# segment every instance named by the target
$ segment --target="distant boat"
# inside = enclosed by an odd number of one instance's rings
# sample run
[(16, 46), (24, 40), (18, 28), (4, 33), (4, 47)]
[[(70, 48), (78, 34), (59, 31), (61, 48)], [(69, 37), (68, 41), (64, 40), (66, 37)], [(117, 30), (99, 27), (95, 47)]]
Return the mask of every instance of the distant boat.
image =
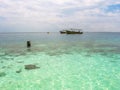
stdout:
[(63, 30), (59, 32), (62, 34), (82, 34), (84, 33), (80, 30), (82, 29), (72, 29), (68, 30)]
[(48, 35), (50, 32), (47, 32)]

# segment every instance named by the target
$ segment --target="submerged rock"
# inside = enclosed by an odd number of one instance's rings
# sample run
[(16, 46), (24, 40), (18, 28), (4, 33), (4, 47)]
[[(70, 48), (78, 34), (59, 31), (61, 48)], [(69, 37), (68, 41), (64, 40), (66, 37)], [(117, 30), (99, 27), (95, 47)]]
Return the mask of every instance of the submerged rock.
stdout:
[(15, 72), (18, 73), (22, 72), (22, 69), (20, 69)]
[(37, 66), (33, 64), (28, 64), (30, 65), (25, 65), (25, 69), (28, 70), (40, 68), (41, 67), (37, 67)]
[(0, 77), (2, 77), (6, 75), (6, 73), (4, 72), (0, 72)]
[(5, 66), (2, 67), (3, 69), (7, 67)]
[(3, 63), (3, 61), (0, 62)]

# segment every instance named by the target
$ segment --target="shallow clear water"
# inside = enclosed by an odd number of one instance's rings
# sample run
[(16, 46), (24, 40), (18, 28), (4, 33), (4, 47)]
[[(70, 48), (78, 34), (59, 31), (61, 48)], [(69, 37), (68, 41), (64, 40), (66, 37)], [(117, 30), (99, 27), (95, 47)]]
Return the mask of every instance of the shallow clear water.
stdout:
[[(43, 33), (3, 33), (1, 34), (0, 35), (0, 90), (119, 90), (120, 86), (120, 33), (85, 33), (81, 35), (67, 35), (56, 33), (49, 33), (51, 34)], [(25, 65), (29, 65), (27, 64), (33, 64), (39, 67), (41, 67), (36, 69), (28, 70), (25, 69)], [(26, 48), (26, 40), (30, 40), (33, 46), (29, 49)], [(21, 72), (16, 72), (19, 71)]]

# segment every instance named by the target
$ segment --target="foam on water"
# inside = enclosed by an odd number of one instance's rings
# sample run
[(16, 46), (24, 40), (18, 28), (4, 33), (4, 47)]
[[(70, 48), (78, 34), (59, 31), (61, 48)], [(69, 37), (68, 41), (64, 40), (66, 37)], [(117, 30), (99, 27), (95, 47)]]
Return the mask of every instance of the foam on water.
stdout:
[[(27, 49), (23, 42), (19, 40), (23, 39), (23, 41), (28, 40), (20, 37), (25, 35), (18, 35), (20, 38), (17, 37), (19, 41), (20, 42), (8, 43), (10, 44), (6, 43), (11, 40), (5, 39), (9, 41), (7, 41), (3, 43), (1, 39), (0, 55), (0, 90), (119, 90), (120, 86), (120, 48), (118, 40), (118, 37), (117, 40), (111, 36), (111, 40), (113, 40), (113, 42), (109, 40), (110, 36), (106, 41), (103, 39), (99, 39), (100, 37), (96, 39), (95, 40), (96, 36), (90, 40), (89, 35), (90, 34), (86, 34), (87, 38), (83, 38), (86, 36), (73, 36), (61, 36), (55, 36), (51, 35), (51, 36), (46, 35), (46, 37), (55, 37), (53, 38), (49, 38), (39, 37), (41, 40), (36, 41), (35, 37), (37, 36), (32, 37), (32, 45), (31, 49)], [(25, 65), (29, 65), (27, 64), (33, 64), (39, 67), (41, 67), (36, 69), (28, 70), (25, 69)], [(43, 42), (41, 38), (45, 38), (44, 39)], [(18, 74), (17, 71), (21, 71)], [(71, 41), (68, 39), (71, 38)]]

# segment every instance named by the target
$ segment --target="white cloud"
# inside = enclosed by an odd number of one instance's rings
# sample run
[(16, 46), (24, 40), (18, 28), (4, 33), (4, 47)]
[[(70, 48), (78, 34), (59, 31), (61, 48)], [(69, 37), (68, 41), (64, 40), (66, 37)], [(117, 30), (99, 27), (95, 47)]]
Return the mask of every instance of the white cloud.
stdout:
[[(54, 29), (54, 27), (59, 26), (58, 29), (59, 27), (63, 28), (67, 26), (78, 27), (78, 28), (81, 27), (85, 28), (86, 30), (90, 31), (94, 30), (94, 32), (97, 28), (101, 30), (104, 27), (110, 28), (111, 29), (115, 29), (116, 31), (120, 31), (115, 27), (118, 27), (116, 23), (120, 23), (119, 17), (120, 15), (119, 11), (115, 13), (111, 12), (105, 12), (104, 9), (109, 5), (116, 4), (120, 4), (120, 1), (118, 0), (108, 0), (110, 1), (102, 0), (0, 0), (0, 16), (7, 18), (3, 21), (2, 19), (2, 23), (0, 20), (0, 24), (4, 24), (18, 27), (22, 26), (30, 28), (36, 28), (43, 30), (44, 26), (47, 29), (46, 27), (50, 27)], [(110, 22), (114, 22), (115, 23), (110, 23)], [(99, 28), (97, 27), (98, 25), (99, 27)], [(111, 27), (108, 26), (110, 25)], [(109, 31), (108, 28), (107, 30)], [(99, 31), (98, 29), (97, 31)], [(87, 26), (87, 29), (86, 28)]]

